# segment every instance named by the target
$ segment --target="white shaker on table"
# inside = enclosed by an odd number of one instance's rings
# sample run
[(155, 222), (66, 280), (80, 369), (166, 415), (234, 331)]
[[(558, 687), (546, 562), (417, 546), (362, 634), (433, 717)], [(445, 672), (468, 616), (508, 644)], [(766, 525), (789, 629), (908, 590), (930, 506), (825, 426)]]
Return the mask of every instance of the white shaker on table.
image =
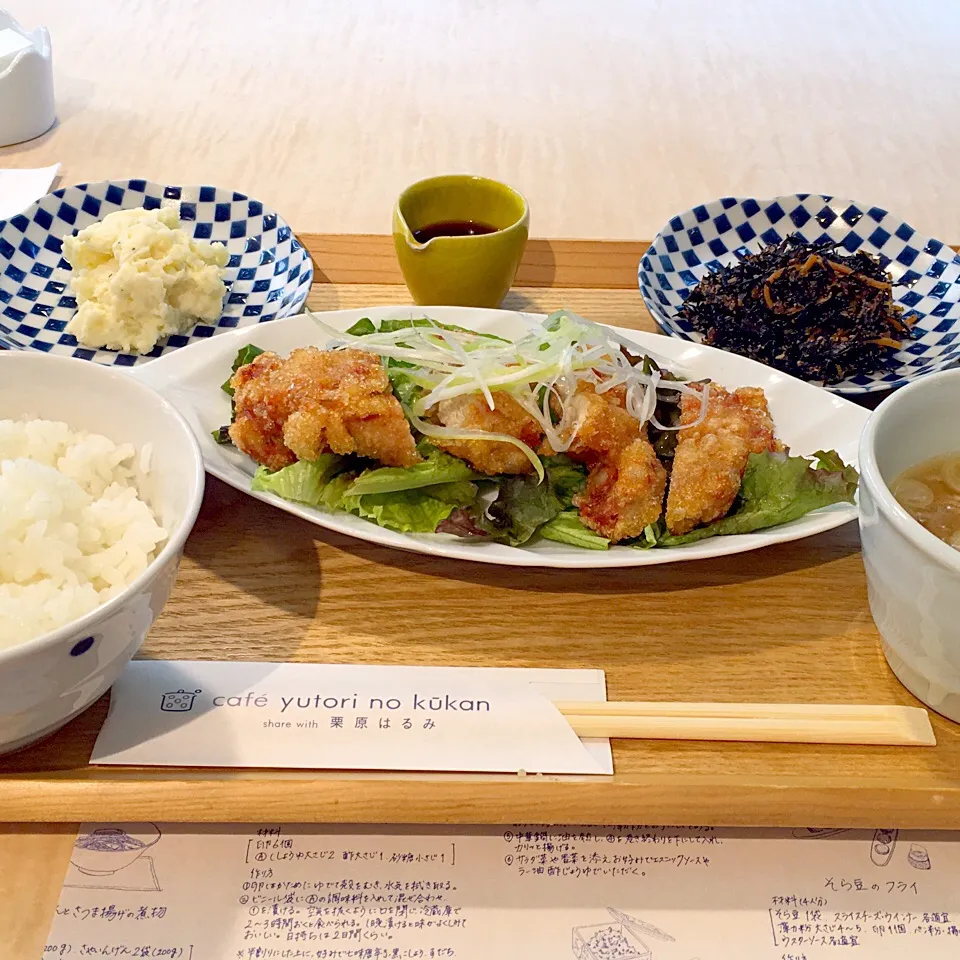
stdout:
[(28, 32), (6, 11), (0, 9), (0, 147), (30, 140), (44, 133), (53, 125), (55, 118), (51, 46), (49, 33), (44, 26)]

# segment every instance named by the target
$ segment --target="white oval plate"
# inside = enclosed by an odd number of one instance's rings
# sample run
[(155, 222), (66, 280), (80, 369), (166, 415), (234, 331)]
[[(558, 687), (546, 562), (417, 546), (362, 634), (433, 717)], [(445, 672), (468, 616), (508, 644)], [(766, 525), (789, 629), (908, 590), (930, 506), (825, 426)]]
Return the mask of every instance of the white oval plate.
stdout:
[[(249, 491), (255, 464), (232, 447), (215, 444), (210, 433), (230, 420), (230, 401), (220, 388), (239, 349), (248, 342), (284, 355), (300, 345), (323, 345), (323, 335), (309, 318), (303, 314), (256, 327), (240, 329), (168, 354), (129, 373), (156, 389), (180, 410), (197, 434), (208, 472), (249, 495), (327, 529), (381, 545), (450, 559), (518, 566), (574, 568), (632, 567), (731, 555), (824, 532), (856, 519), (856, 506), (838, 503), (779, 527), (757, 533), (713, 538), (678, 548), (642, 550), (622, 545), (598, 552), (545, 541), (522, 547), (462, 539), (449, 535), (404, 535), (345, 513), (331, 513), (290, 502), (269, 494)], [(654, 334), (617, 329), (625, 337), (694, 378), (709, 377), (727, 387), (758, 386), (765, 389), (778, 434), (794, 453), (807, 455), (821, 449), (836, 449), (846, 462), (855, 462), (859, 437), (870, 412), (845, 399), (743, 357), (698, 344)], [(325, 323), (343, 330), (365, 316), (373, 320), (430, 316), (435, 320), (516, 338), (527, 329), (522, 317), (539, 321), (543, 317), (498, 310), (455, 307), (412, 308), (382, 307), (323, 313)]]

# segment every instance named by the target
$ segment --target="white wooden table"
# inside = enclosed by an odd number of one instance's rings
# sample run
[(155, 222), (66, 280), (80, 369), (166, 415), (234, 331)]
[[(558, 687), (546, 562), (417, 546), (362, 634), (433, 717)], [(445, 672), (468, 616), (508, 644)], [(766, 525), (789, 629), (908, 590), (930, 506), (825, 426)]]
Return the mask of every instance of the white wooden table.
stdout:
[(127, 176), (235, 187), (275, 206), (300, 232), (386, 233), (394, 196), (410, 181), (440, 172), (472, 171), (506, 180), (529, 196), (534, 236), (648, 240), (676, 212), (717, 196), (822, 191), (869, 201), (900, 213), (920, 231), (954, 243), (960, 235), (960, 192), (955, 186), (960, 158), (960, 5), (950, 0), (806, 0), (598, 0), (350, 0), (100, 0), (91, 7), (68, 0), (0, 0), (28, 27), (42, 21), (52, 32), (60, 126), (36, 142), (0, 151), (0, 167), (63, 163), (63, 183)]

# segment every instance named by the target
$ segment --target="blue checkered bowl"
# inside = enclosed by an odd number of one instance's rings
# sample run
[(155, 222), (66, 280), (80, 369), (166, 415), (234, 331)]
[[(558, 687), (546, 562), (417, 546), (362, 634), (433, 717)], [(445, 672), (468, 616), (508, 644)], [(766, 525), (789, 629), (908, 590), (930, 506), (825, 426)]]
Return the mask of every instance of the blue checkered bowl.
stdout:
[[(307, 298), (313, 273), (309, 255), (280, 216), (260, 202), (239, 193), (210, 186), (185, 187), (157, 184), (140, 179), (83, 184), (58, 190), (40, 199), (22, 214), (0, 222), (0, 348), (39, 350), (53, 355), (77, 357), (108, 365), (131, 367), (227, 330), (297, 314)], [(103, 349), (86, 349), (63, 330), (77, 308), (69, 286), (69, 264), (61, 257), (62, 238), (104, 218), (110, 212), (143, 206), (148, 209), (179, 202), (182, 228), (198, 239), (224, 242), (230, 255), (225, 282), (227, 289), (221, 317), (216, 324), (199, 324), (185, 334), (166, 337), (148, 354), (138, 355)]]
[(851, 253), (860, 249), (877, 256), (899, 286), (894, 287), (894, 299), (912, 321), (915, 339), (905, 342), (892, 367), (881, 372), (859, 375), (829, 386), (828, 390), (847, 395), (889, 390), (960, 361), (960, 258), (943, 242), (922, 236), (898, 217), (882, 209), (826, 195), (796, 194), (769, 200), (726, 198), (696, 207), (675, 217), (661, 230), (639, 265), (638, 278), (643, 299), (657, 323), (667, 335), (700, 342), (701, 336), (677, 315), (684, 300), (705, 275), (796, 232), (810, 243), (829, 238)]

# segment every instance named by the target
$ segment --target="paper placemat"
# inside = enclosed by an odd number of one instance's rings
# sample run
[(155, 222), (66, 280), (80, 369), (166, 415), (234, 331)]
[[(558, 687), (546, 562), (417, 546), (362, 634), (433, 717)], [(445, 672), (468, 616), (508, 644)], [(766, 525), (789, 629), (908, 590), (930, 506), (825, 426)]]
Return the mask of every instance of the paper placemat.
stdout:
[(0, 221), (6, 220), (22, 212), (39, 198), (47, 194), (60, 169), (60, 163), (48, 167), (33, 169), (0, 169)]
[(267, 824), (233, 825), (94, 824), (81, 828), (44, 956), (165, 957), (201, 960), (386, 960), (397, 958), (604, 960), (837, 960), (846, 956), (880, 960), (954, 960), (960, 950), (960, 841), (950, 835), (900, 834), (895, 830), (819, 832), (749, 832), (707, 828), (544, 826), (370, 829)]

